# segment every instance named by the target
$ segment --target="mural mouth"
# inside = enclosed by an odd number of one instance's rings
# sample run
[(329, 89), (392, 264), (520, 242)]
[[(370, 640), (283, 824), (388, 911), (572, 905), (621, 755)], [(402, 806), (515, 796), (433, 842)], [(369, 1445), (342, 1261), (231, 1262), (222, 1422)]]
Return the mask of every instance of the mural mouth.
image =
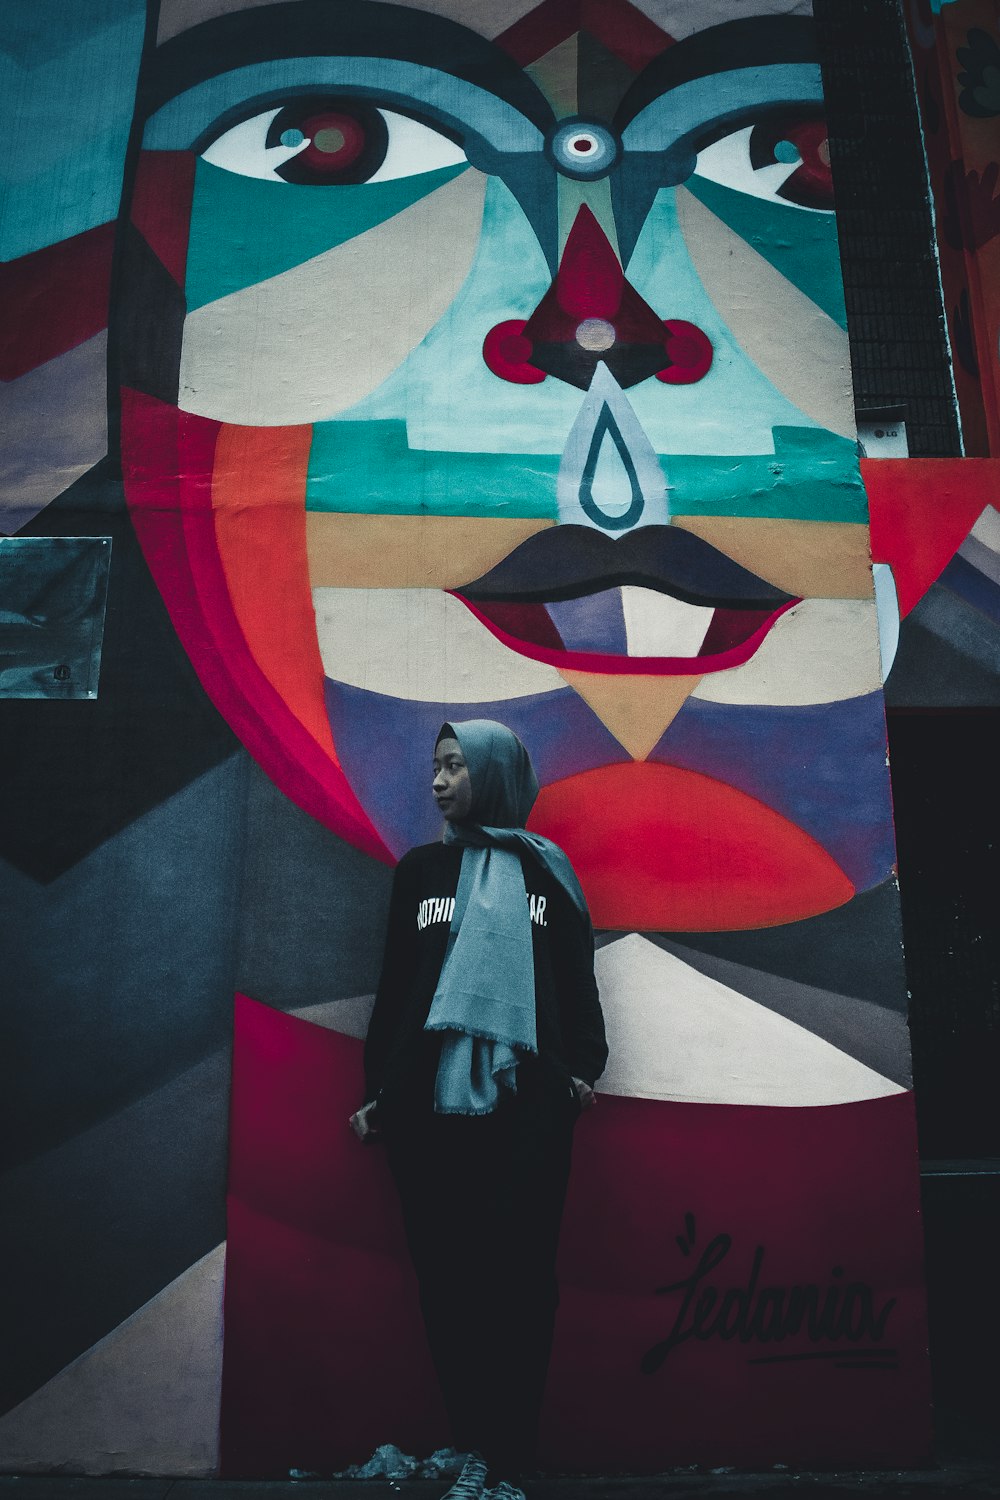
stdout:
[(692, 533), (674, 527), (648, 526), (616, 540), (582, 526), (560, 526), (534, 535), (482, 577), (452, 592), (500, 642), (528, 657), (560, 668), (583, 671), (664, 675), (699, 675), (740, 665), (751, 657), (781, 615), (799, 601), (746, 569)]

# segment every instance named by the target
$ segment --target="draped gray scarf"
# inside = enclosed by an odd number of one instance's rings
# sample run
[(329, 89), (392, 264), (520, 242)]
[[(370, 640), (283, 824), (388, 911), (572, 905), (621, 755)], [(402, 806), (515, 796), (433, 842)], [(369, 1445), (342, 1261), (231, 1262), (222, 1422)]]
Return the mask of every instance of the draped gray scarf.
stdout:
[(537, 1052), (533, 950), (529, 907), (520, 855), (526, 851), (566, 889), (593, 939), (586, 901), (569, 859), (557, 845), (523, 827), (538, 794), (538, 783), (525, 747), (507, 726), (486, 719), (444, 725), (438, 739), (451, 734), (458, 742), (472, 782), (472, 805), (468, 821), (447, 824), (444, 841), (462, 845), (463, 855), (445, 958), (424, 1029), (444, 1033), (435, 1085), (435, 1112), (483, 1116), (496, 1109), (502, 1087), (516, 1091), (516, 1072), (520, 1055)]

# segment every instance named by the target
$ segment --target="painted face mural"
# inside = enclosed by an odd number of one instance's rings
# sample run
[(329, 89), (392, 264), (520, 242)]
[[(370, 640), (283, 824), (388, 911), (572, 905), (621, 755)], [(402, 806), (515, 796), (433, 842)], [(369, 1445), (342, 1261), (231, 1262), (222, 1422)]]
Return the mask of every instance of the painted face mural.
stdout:
[(857, 465), (830, 170), (811, 20), (803, 14), (746, 14), (747, 6), (555, 7), (430, 8), (292, 3), (220, 16), (191, 31), (183, 8), (165, 7), (144, 94), (147, 106), (121, 290), (122, 434), (128, 496), (155, 575), (208, 690), (278, 784), (337, 831), (386, 859), (436, 835), (434, 806), (413, 805), (412, 766), (444, 717), (499, 716), (529, 745), (544, 789), (532, 824), (568, 847), (602, 926), (709, 930), (768, 926), (824, 912), (885, 881), (892, 865), (866, 505)]
[[(542, 1436), (545, 1464), (561, 1471), (662, 1470), (668, 1463), (897, 1463), (924, 1453), (927, 1395), (915, 1161), (877, 627), (921, 596), (979, 512), (949, 518), (884, 489), (873, 588), (866, 495), (859, 474), (821, 82), (809, 7), (800, 0), (406, 0), (162, 0), (121, 44), (139, 78), (110, 300), (110, 461), (103, 466), (104, 387), (82, 418), (78, 494), (44, 523), (100, 532), (120, 498), (114, 455), (143, 555), (201, 684), (266, 778), (206, 706), (169, 631), (111, 599), (142, 647), (160, 631), (202, 715), (135, 737), (167, 788), (133, 855), (146, 911), (173, 911), (147, 871), (174, 873), (156, 831), (195, 825), (229, 774), (217, 840), (234, 869), (224, 895), (212, 847), (156, 951), (157, 994), (127, 991), (127, 1020), (180, 1016), (160, 1059), (171, 1080), (189, 1066), (199, 1025), (218, 1065), (185, 1117), (199, 1192), (213, 1137), (229, 1195), (189, 1242), (226, 1260), (222, 1374), (203, 1412), (220, 1407), (224, 1474), (331, 1473), (388, 1441), (419, 1454), (449, 1441), (385, 1163), (350, 1135), (391, 864), (442, 831), (428, 783), (441, 722), (495, 717), (525, 741), (542, 785), (530, 825), (568, 850), (599, 929), (596, 965), (611, 1052), (596, 1108), (579, 1121), (560, 1255), (560, 1313)], [(74, 282), (85, 252), (110, 258), (112, 190), (97, 221), (57, 215), (18, 251), (14, 274)], [(95, 301), (78, 327), (24, 333), (25, 370), (67, 390), (73, 370), (104, 371), (104, 313)], [(35, 443), (50, 489), (14, 499), (34, 515), (72, 470), (49, 433)], [(162, 683), (138, 648), (103, 696), (127, 719), (132, 678)], [(159, 605), (123, 518), (137, 597)], [(128, 792), (146, 813), (144, 766)]]

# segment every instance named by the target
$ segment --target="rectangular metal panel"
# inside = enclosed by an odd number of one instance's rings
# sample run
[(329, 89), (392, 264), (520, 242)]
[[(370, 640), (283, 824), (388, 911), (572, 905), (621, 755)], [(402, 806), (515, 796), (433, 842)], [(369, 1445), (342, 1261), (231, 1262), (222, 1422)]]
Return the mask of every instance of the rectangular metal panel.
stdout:
[(111, 549), (111, 537), (14, 537), (0, 540), (0, 697), (30, 699), (95, 699), (98, 693)]

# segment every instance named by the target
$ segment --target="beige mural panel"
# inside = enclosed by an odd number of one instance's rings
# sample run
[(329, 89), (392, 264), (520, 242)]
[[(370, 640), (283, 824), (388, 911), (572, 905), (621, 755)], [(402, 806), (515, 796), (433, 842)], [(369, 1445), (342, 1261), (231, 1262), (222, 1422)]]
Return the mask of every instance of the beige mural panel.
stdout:
[[(743, 350), (779, 391), (816, 424), (841, 436), (855, 439), (856, 430), (847, 333), (738, 235), (684, 188), (676, 189), (677, 212), (691, 259), (709, 297), (725, 316), (731, 333)], [(782, 316), (770, 317), (768, 308), (780, 308)]]
[(875, 604), (853, 600), (818, 600), (803, 600), (781, 616), (749, 662), (743, 666), (705, 676), (694, 696), (718, 703), (772, 705), (832, 703), (880, 690), (882, 683)]
[(873, 593), (868, 526), (860, 523), (834, 523), (806, 520), (720, 516), (683, 516), (674, 518), (673, 525), (696, 534), (741, 565), (786, 592), (802, 597), (871, 598)]
[(310, 579), (314, 586), (369, 588), (456, 588), (480, 577), (504, 559), (532, 535), (554, 524), (547, 519), (510, 519), (422, 515), (408, 516), (307, 512), (306, 524)]
[(325, 672), (332, 680), (398, 698), (430, 702), (498, 701), (562, 688), (563, 683), (556, 669), (510, 651), (457, 599), (446, 593), (424, 589), (313, 589), (317, 629)]

